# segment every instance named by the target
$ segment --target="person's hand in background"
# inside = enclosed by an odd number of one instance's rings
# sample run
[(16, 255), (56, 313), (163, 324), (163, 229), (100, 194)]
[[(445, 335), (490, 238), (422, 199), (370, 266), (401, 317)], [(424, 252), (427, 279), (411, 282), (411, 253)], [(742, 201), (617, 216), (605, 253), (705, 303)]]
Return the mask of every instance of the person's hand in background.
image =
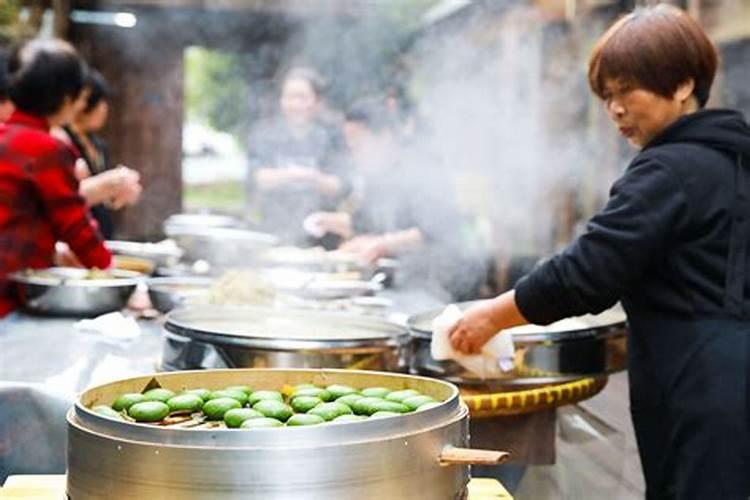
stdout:
[(303, 228), (312, 236), (319, 238), (328, 233), (334, 234), (346, 239), (350, 238), (352, 234), (352, 220), (350, 214), (343, 212), (316, 212), (306, 217), (303, 223)]
[(83, 178), (80, 182), (79, 192), (89, 205), (104, 204), (113, 209), (119, 209), (125, 206), (133, 204), (139, 199), (142, 189), (140, 182), (140, 175), (137, 171), (121, 165), (114, 169), (106, 171), (96, 175)]

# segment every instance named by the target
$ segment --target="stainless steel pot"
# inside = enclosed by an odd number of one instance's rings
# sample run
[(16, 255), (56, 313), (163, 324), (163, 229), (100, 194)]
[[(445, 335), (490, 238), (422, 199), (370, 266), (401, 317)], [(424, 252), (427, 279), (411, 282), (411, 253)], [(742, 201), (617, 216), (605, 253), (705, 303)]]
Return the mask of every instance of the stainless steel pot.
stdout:
[(169, 370), (208, 368), (331, 368), (364, 369), (392, 371), (406, 371), (409, 334), (406, 327), (380, 318), (319, 311), (252, 307), (216, 306), (196, 306), (189, 309), (176, 310), (168, 315), (163, 338), (162, 369)]
[(108, 271), (114, 277), (110, 279), (86, 279), (89, 271), (85, 269), (57, 267), (38, 271), (13, 273), (8, 277), (15, 285), (18, 297), (23, 308), (30, 312), (43, 315), (89, 317), (122, 309), (135, 289), (141, 274), (129, 271), (115, 269)]
[[(460, 401), (457, 387), (440, 381), (403, 375), (339, 370), (218, 370), (199, 372), (182, 372), (139, 377), (111, 383), (84, 391), (68, 415), (68, 458), (67, 495), (72, 500), (106, 497), (116, 499), (160, 499), (199, 500), (259, 498), (266, 500), (348, 500), (354, 498), (365, 500), (465, 499), (470, 463), (498, 463), (508, 455), (500, 452), (473, 453), (462, 449), (468, 445), (468, 411)], [(243, 430), (231, 429), (178, 429), (131, 423), (105, 418), (91, 411), (91, 406), (111, 403), (121, 393), (141, 391), (154, 381), (163, 387), (178, 390), (188, 387), (215, 389), (237, 384), (247, 384), (256, 389), (280, 389), (283, 385), (340, 383), (356, 387), (383, 386), (396, 389), (413, 388), (445, 402), (431, 409), (399, 417), (367, 420), (362, 422), (291, 428)]]
[[(495, 378), (481, 379), (453, 361), (437, 361), (431, 357), (430, 348), (432, 337), (432, 321), (442, 310), (431, 311), (412, 316), (407, 323), (413, 340), (410, 358), (411, 372), (442, 378), (456, 383), (467, 384), (530, 385), (569, 381), (586, 376), (602, 375), (626, 369), (627, 327), (624, 311), (618, 306), (599, 314), (571, 318), (545, 326), (529, 325), (505, 330), (512, 334), (515, 348), (515, 369)], [(458, 304), (465, 310), (475, 302)]]
[(210, 288), (215, 282), (213, 278), (193, 277), (161, 277), (159, 278), (149, 278), (146, 282), (148, 289), (148, 293), (153, 307), (160, 312), (166, 313), (177, 307), (189, 302), (192, 299), (197, 300), (208, 295)]

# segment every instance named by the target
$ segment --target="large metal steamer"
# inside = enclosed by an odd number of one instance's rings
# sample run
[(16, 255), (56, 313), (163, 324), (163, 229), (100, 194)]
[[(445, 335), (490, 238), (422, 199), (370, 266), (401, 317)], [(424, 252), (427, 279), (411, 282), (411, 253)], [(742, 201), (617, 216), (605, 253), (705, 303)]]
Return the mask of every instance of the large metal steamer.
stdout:
[[(441, 381), (405, 375), (342, 370), (217, 370), (213, 371), (179, 372), (134, 378), (111, 383), (84, 391), (68, 415), (68, 464), (67, 495), (72, 500), (107, 497), (114, 499), (160, 499), (199, 500), (252, 498), (275, 499), (340, 500), (355, 498), (365, 500), (464, 499), (469, 475), (469, 463), (497, 463), (505, 457), (504, 453), (460, 450), (468, 444), (468, 411), (460, 401), (457, 387)], [(286, 385), (309, 383), (323, 386), (336, 383), (357, 387), (382, 386), (397, 389), (415, 389), (444, 402), (434, 408), (402, 416), (351, 423), (275, 429), (183, 429), (131, 423), (107, 418), (89, 410), (94, 405), (111, 404), (118, 394), (141, 391), (156, 384), (176, 391), (190, 387), (220, 388), (236, 384), (248, 384), (257, 389), (278, 389)]]
[[(430, 346), (432, 335), (432, 320), (442, 311), (436, 310), (412, 316), (409, 321), (409, 327), (412, 337), (412, 350), (410, 356), (410, 365), (413, 373), (437, 377), (459, 384), (522, 385), (535, 385), (571, 381), (582, 377), (601, 376), (626, 369), (627, 331), (626, 317), (623, 310), (619, 306), (598, 314), (566, 319), (546, 326), (528, 325), (505, 330), (512, 334), (515, 349), (514, 368), (501, 376), (483, 380), (453, 361), (438, 361), (431, 357)], [(470, 307), (473, 302), (458, 304), (462, 310)]]
[(168, 315), (163, 339), (162, 368), (168, 370), (225, 368), (337, 368), (379, 370), (397, 372), (406, 372), (410, 337), (406, 327), (378, 317), (317, 311), (259, 307), (213, 306), (192, 306), (188, 309), (175, 310)]

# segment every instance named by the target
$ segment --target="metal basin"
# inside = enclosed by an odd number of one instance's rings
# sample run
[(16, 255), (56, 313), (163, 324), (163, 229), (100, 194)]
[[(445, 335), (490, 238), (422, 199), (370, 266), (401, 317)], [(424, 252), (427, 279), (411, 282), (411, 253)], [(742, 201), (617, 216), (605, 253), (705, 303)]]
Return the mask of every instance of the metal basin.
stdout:
[[(462, 384), (529, 385), (564, 382), (588, 376), (604, 375), (626, 369), (627, 331), (625, 312), (618, 306), (599, 314), (571, 318), (545, 326), (527, 325), (506, 330), (512, 334), (515, 348), (515, 365), (513, 370), (494, 378), (482, 379), (453, 361), (435, 361), (429, 352), (432, 336), (432, 320), (443, 310), (436, 310), (412, 316), (408, 323), (412, 339), (412, 348), (410, 356), (410, 367), (412, 372), (436, 377)], [(463, 311), (476, 302), (458, 304)]]
[(317, 311), (255, 307), (217, 306), (196, 306), (189, 309), (176, 310), (168, 315), (163, 339), (162, 368), (168, 370), (210, 368), (334, 368), (406, 371), (409, 334), (404, 326), (375, 317)]
[(153, 307), (160, 312), (166, 313), (175, 308), (190, 302), (191, 299), (199, 299), (208, 295), (210, 288), (215, 282), (213, 278), (191, 277), (161, 277), (159, 278), (151, 278), (146, 281), (148, 288), (148, 293)]
[[(89, 389), (82, 394), (68, 416), (68, 459), (67, 492), (71, 500), (94, 498), (106, 491), (109, 498), (148, 498), (194, 500), (261, 498), (265, 500), (297, 499), (319, 500), (361, 500), (465, 499), (471, 460), (456, 459), (453, 448), (468, 446), (468, 411), (460, 401), (457, 387), (440, 381), (404, 375), (340, 370), (217, 370), (198, 372), (180, 372), (128, 379)], [(108, 419), (89, 410), (93, 405), (110, 404), (120, 393), (141, 391), (155, 380), (161, 386), (177, 391), (187, 387), (220, 388), (236, 384), (248, 384), (257, 389), (279, 389), (283, 386), (304, 383), (323, 385), (338, 383), (356, 387), (383, 386), (395, 389), (412, 388), (441, 400), (442, 404), (428, 410), (393, 418), (375, 419), (352, 423), (290, 428), (244, 430), (230, 429), (175, 429)]]
[(85, 269), (56, 267), (30, 273), (22, 272), (13, 273), (8, 277), (15, 285), (18, 297), (23, 308), (28, 311), (36, 314), (54, 316), (92, 317), (108, 312), (119, 310), (126, 306), (129, 299), (142, 275), (136, 272), (115, 269), (108, 271), (113, 277), (112, 279), (86, 279), (89, 271)]

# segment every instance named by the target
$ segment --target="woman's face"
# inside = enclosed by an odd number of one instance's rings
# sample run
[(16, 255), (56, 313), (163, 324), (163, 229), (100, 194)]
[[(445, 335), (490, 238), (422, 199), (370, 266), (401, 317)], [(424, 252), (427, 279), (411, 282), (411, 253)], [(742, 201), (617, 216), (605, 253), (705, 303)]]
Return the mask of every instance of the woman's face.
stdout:
[(75, 114), (83, 113), (86, 107), (88, 99), (91, 93), (91, 89), (88, 87), (83, 87), (74, 102), (75, 108)]
[(92, 110), (81, 115), (83, 119), (81, 124), (83, 129), (88, 132), (88, 131), (95, 132), (101, 130), (105, 124), (108, 116), (109, 104), (104, 100), (100, 100)]
[(681, 116), (697, 109), (697, 105), (691, 97), (693, 88), (692, 81), (680, 86), (671, 98), (666, 98), (645, 89), (629, 86), (616, 81), (608, 81), (605, 87), (604, 102), (610, 118), (618, 128), (619, 132), (636, 148), (641, 148), (648, 144), (652, 139)]
[(307, 80), (299, 78), (293, 78), (285, 81), (282, 89), (281, 100), (281, 108), (284, 115), (289, 122), (296, 125), (301, 125), (309, 123), (313, 118), (317, 110), (318, 102), (317, 95), (311, 84)]
[(376, 133), (360, 122), (352, 121), (346, 121), (344, 125), (344, 132), (345, 138), (355, 164), (360, 169), (364, 171), (371, 171), (380, 169), (388, 165), (393, 149), (392, 135), (388, 132), (384, 132)]
[(9, 99), (4, 99), (0, 98), (0, 123), (7, 121), (13, 113), (15, 109), (13, 102)]

